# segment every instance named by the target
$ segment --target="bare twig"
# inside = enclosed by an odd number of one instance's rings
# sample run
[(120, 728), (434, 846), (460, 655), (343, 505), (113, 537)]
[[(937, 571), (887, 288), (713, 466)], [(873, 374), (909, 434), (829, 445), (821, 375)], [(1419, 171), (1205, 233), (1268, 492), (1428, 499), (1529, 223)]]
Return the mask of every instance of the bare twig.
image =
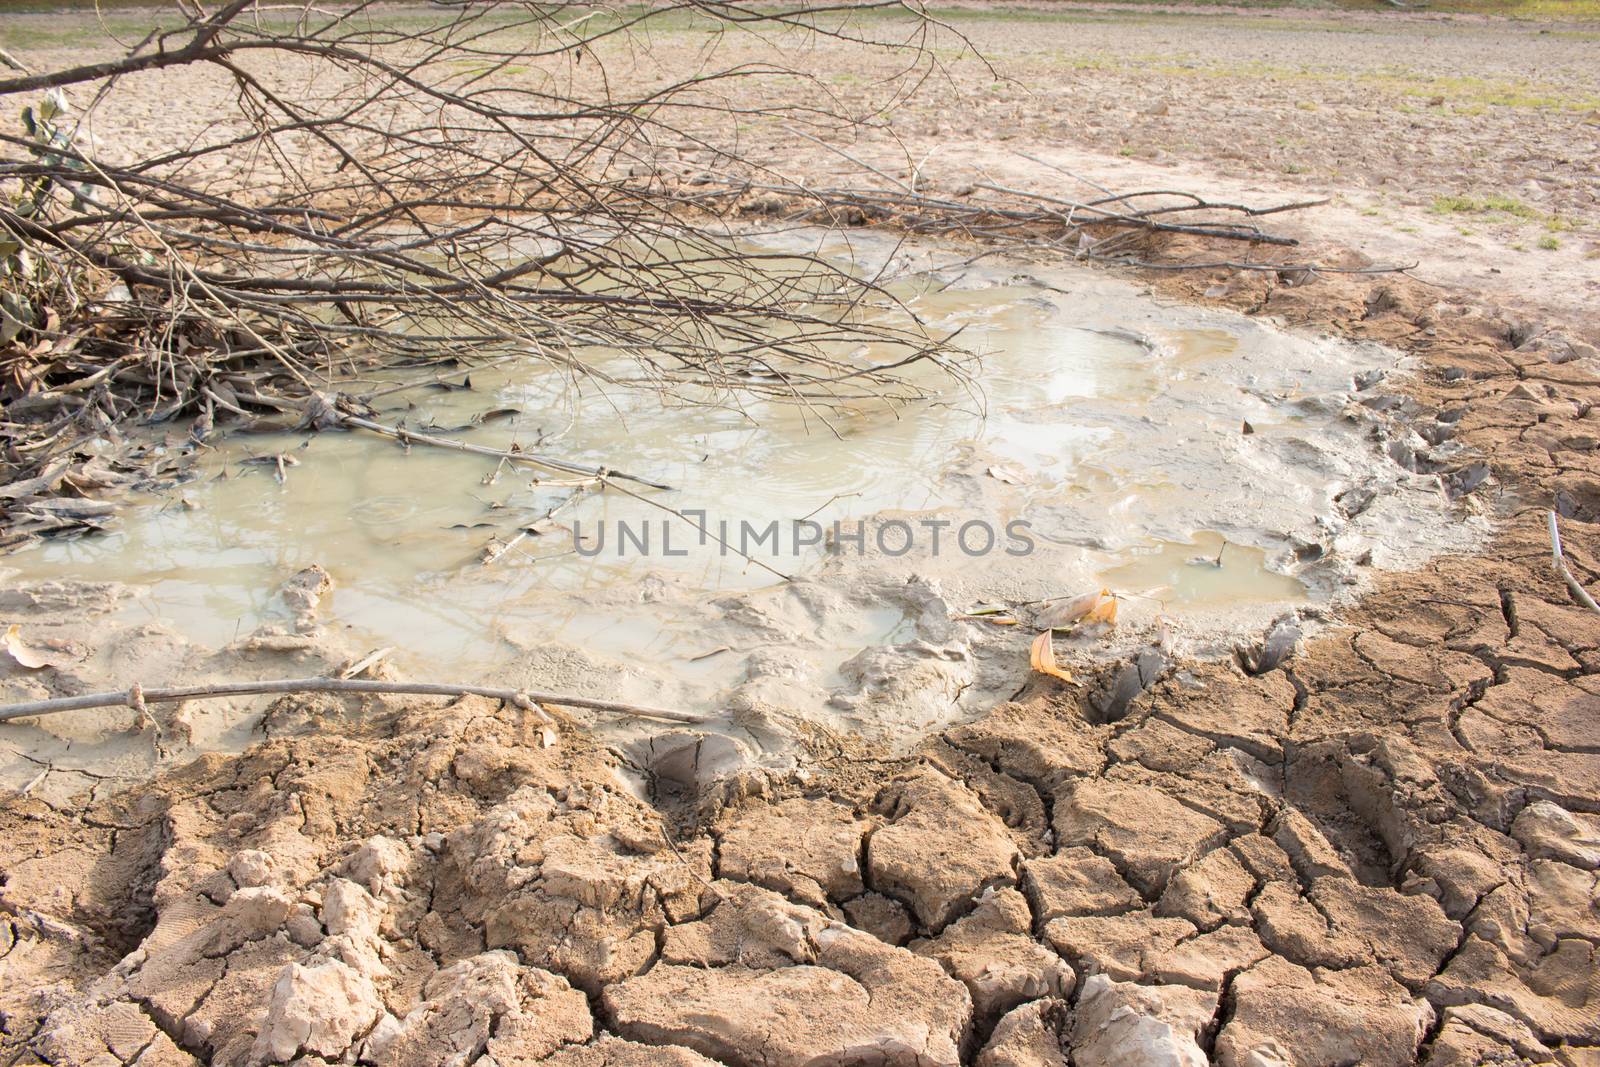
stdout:
[(537, 711), (537, 704), (551, 704), (668, 721), (689, 723), (706, 722), (708, 717), (692, 713), (567, 694), (469, 685), (399, 682), (317, 677), (311, 678), (230, 683), (161, 689), (143, 689), (137, 685), (127, 690), (48, 699), (0, 707), (0, 722), (76, 710), (278, 693), (320, 692), (425, 695), (458, 697), (468, 695), (482, 696)]
[(1105, 186), (1088, 178), (1083, 177), (1056, 164), (1026, 153), (1018, 151), (1016, 154), (1022, 158), (1044, 166), (1082, 183), (1088, 185), (1105, 194), (1112, 195), (1112, 190)]
[(583, 496), (593, 484), (602, 484), (597, 481), (584, 485), (580, 485), (572, 492), (532, 521), (523, 523), (514, 537), (505, 542), (493, 541), (485, 549), (481, 557), (481, 565), (487, 567), (512, 550), (531, 533), (537, 533), (535, 527), (540, 523), (553, 519), (556, 514), (573, 504)]
[(1572, 574), (1565, 561), (1561, 545), (1556, 511), (1550, 510), (1547, 514), (1549, 532), (1552, 550), (1553, 565), (1556, 572), (1563, 580), (1573, 597), (1583, 606), (1600, 614), (1600, 606), (1583, 587)]
[(440, 436), (409, 431), (397, 426), (390, 426), (360, 417), (338, 413), (338, 418), (341, 424), (374, 432), (409, 444), (413, 443), (500, 459), (507, 462), (527, 464), (566, 473), (581, 474), (600, 481), (608, 479), (622, 479), (656, 489), (671, 490), (669, 485), (607, 467), (593, 467), (523, 452), (490, 448)]
[(353, 678), (381, 662), (392, 652), (392, 647), (385, 646), (370, 653), (366, 656), (341, 670), (339, 677), (343, 679)]
[(1085, 257), (1093, 260), (1141, 269), (1167, 272), (1224, 269), (1253, 272), (1293, 274), (1299, 272), (1314, 274), (1342, 274), (1357, 275), (1406, 274), (1417, 267), (1419, 263), (1381, 265), (1357, 268), (1346, 268), (1316, 263), (1294, 262), (1249, 262), (1225, 260), (1205, 261), (1154, 262), (1130, 256), (1091, 253)]
[[(1081, 255), (1080, 237), (1101, 229), (1154, 234), (1178, 234), (1263, 245), (1294, 246), (1298, 241), (1225, 216), (1256, 217), (1317, 206), (1326, 200), (1306, 201), (1258, 207), (1241, 203), (1216, 202), (1179, 190), (1140, 190), (1088, 200), (1076, 200), (981, 182), (969, 188), (997, 194), (1004, 199), (944, 198), (902, 188), (818, 188), (725, 181), (721, 191), (683, 193), (685, 199), (698, 203), (759, 191), (788, 197), (793, 201), (786, 213), (790, 219), (837, 218), (842, 214), (928, 236), (962, 236), (1017, 243), (1035, 243)], [(1151, 205), (1134, 208), (1135, 201)]]

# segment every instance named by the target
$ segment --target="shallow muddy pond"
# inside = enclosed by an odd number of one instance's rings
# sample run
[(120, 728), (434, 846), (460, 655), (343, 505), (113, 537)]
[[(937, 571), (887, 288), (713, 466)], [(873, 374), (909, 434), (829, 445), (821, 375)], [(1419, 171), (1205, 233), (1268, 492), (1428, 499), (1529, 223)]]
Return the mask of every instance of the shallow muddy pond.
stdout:
[[(498, 448), (516, 447), (638, 473), (674, 489), (586, 493), (571, 478), (358, 433), (230, 434), (203, 458), (197, 479), (136, 503), (108, 535), (45, 543), (4, 560), (12, 581), (115, 580), (133, 588), (114, 616), (125, 623), (158, 623), (213, 649), (291, 619), (277, 589), (300, 568), (320, 564), (336, 582), (320, 621), (355, 653), (388, 646), (390, 660), (415, 679), (524, 685), (714, 713), (768, 748), (807, 725), (900, 738), (1014, 691), (1026, 675), (1028, 629), (957, 617), (979, 603), (1040, 601), (1107, 586), (1123, 598), (1119, 630), (1062, 639), (1061, 656), (1122, 654), (1160, 628), (1189, 652), (1217, 652), (1297, 605), (1335, 600), (1375, 568), (1407, 568), (1480, 532), (1451, 517), (1436, 480), (1408, 474), (1385, 458), (1382, 426), (1356, 386), (1400, 369), (1392, 351), (1295, 335), (1234, 315), (1162, 306), (1130, 285), (1085, 271), (943, 266), (949, 253), (898, 254), (896, 292), (935, 329), (954, 330), (983, 357), (978, 394), (952, 387), (935, 403), (830, 415), (756, 401), (739, 410), (674, 407), (652, 394), (579, 383), (547, 366), (521, 362), (448, 374), (443, 385), (393, 393), (375, 402), (384, 421)], [(821, 250), (877, 269), (890, 244), (830, 239)], [(1366, 506), (1353, 514), (1336, 499), (1355, 488)], [(742, 546), (766, 568), (725, 550), (718, 539)]]

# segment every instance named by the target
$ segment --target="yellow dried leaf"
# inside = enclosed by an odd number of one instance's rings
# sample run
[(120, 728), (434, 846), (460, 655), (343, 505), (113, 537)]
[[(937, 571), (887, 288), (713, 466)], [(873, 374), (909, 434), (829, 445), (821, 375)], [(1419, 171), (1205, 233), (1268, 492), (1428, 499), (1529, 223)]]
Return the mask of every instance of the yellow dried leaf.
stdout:
[(1038, 614), (1036, 621), (1037, 627), (1044, 630), (1066, 626), (1076, 622), (1101, 623), (1114, 627), (1116, 621), (1118, 600), (1109, 589), (1101, 589), (1054, 603)]
[(21, 666), (28, 669), (37, 669), (55, 666), (55, 662), (47, 654), (27, 645), (22, 639), (19, 625), (13, 623), (0, 638), (6, 652)]
[(1054, 656), (1052, 634), (1048, 628), (1033, 641), (1030, 651), (1030, 665), (1032, 670), (1055, 677), (1069, 683), (1076, 684), (1076, 680), (1070, 672), (1058, 666)]
[(1093, 606), (1083, 617), (1083, 621), (1087, 623), (1103, 623), (1109, 626), (1115, 626), (1119, 602), (1109, 589), (1101, 589)]

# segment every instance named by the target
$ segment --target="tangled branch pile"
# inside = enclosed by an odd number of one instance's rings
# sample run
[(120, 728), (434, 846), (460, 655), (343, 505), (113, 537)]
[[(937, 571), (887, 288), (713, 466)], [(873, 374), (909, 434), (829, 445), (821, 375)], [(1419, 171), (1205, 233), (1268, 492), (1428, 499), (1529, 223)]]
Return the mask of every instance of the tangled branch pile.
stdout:
[[(112, 485), (170, 484), (223, 423), (269, 414), (318, 429), (361, 426), (413, 441), (413, 432), (376, 422), (367, 401), (396, 387), (374, 374), (500, 358), (541, 360), (574, 380), (646, 388), (692, 404), (798, 403), (825, 413), (864, 402), (911, 403), (935, 388), (918, 364), (961, 377), (961, 359), (879, 286), (821, 258), (740, 238), (739, 215), (763, 214), (830, 226), (872, 224), (1136, 264), (1174, 234), (1264, 249), (1294, 243), (1257, 228), (1254, 217), (1292, 208), (1213, 203), (1184, 192), (1150, 191), (1073, 200), (985, 183), (937, 196), (827, 144), (888, 123), (896, 103), (941, 69), (933, 35), (954, 33), (900, 0), (802, 0), (792, 8), (747, 7), (747, 0), (672, 0), (642, 8), (495, 0), (421, 8), (364, 1), (348, 9), (286, 8), (234, 0), (212, 13), (178, 0), (143, 36), (92, 61), (34, 73), (0, 51), (16, 75), (0, 79), (0, 99), (27, 104), (21, 128), (0, 131), (0, 547), (98, 527), (113, 506), (95, 496)], [(720, 43), (732, 34), (760, 37), (766, 56), (797, 55), (818, 39), (904, 55), (899, 75), (846, 107), (816, 75), (768, 59), (720, 58)], [(193, 132), (162, 142), (96, 134), (96, 115), (122, 96), (165, 97), (182, 109), (181, 86), (198, 84), (227, 107), (174, 125)], [(751, 129), (807, 139), (856, 165), (864, 183), (819, 189), (748, 148)], [(704, 43), (688, 62), (651, 55), (657, 30), (688, 31)], [(175, 426), (177, 433), (123, 435), (130, 423)], [(1280, 270), (1278, 261), (1227, 265)]]
[[(116, 436), (123, 422), (192, 419), (192, 445), (225, 419), (249, 417), (262, 397), (304, 398), (372, 370), (518, 354), (608, 382), (651, 387), (704, 403), (737, 403), (749, 396), (834, 408), (868, 396), (906, 402), (922, 394), (902, 368), (945, 353), (909, 316), (885, 316), (886, 294), (817, 258), (754, 248), (708, 217), (685, 214), (677, 181), (661, 176), (659, 162), (691, 148), (740, 168), (739, 124), (777, 119), (823, 131), (859, 122), (814, 92), (805, 106), (753, 105), (748, 81), (806, 77), (793, 69), (737, 62), (721, 67), (711, 46), (696, 68), (626, 92), (608, 76), (600, 54), (646, 62), (651, 27), (693, 25), (711, 32), (855, 39), (852, 14), (891, 3), (758, 11), (736, 0), (680, 0), (643, 9), (497, 1), (423, 9), (365, 3), (334, 13), (233, 0), (212, 14), (187, 6), (113, 59), (0, 80), (0, 99), (30, 102), (22, 130), (0, 132), (1, 394), (5, 400), (0, 478), (10, 540), (95, 524), (105, 505), (80, 499), (114, 481), (170, 475), (183, 459), (166, 449), (156, 463)], [(140, 153), (90, 136), (94, 114), (113, 93), (149, 91), (178, 68), (228, 83), (234, 104), (190, 141)], [(928, 24), (913, 19), (905, 83), (929, 73)]]
[(1326, 200), (1300, 201), (1265, 207), (1214, 201), (1179, 190), (1142, 190), (1120, 194), (1100, 187), (1101, 195), (1077, 200), (985, 183), (972, 183), (945, 197), (922, 192), (891, 178), (884, 187), (811, 188), (734, 181), (692, 197), (706, 205), (743, 197), (753, 190), (771, 197), (755, 203), (792, 221), (883, 225), (924, 236), (978, 240), (1015, 249), (1020, 246), (1064, 252), (1075, 258), (1152, 267), (1137, 258), (1174, 234), (1220, 241), (1280, 247), (1296, 246), (1297, 240), (1263, 230), (1250, 219), (1320, 205)]

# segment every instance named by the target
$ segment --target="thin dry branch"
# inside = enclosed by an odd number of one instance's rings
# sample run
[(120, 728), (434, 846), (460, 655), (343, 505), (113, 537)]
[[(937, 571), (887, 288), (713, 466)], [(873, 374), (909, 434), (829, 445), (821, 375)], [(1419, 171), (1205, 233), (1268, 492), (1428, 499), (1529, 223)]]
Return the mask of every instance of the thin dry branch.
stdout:
[(1563, 581), (1571, 594), (1578, 603), (1592, 611), (1600, 613), (1600, 606), (1578, 581), (1567, 566), (1562, 549), (1556, 511), (1550, 510), (1547, 514), (1549, 535), (1551, 541), (1553, 566), (1557, 574)]
[(344, 694), (396, 694), (458, 697), (468, 695), (482, 696), (532, 710), (542, 703), (674, 722), (691, 723), (706, 722), (708, 717), (692, 713), (567, 694), (528, 690), (453, 684), (396, 682), (355, 679), (315, 677), (309, 678), (227, 683), (148, 690), (136, 685), (126, 690), (40, 700), (0, 707), (0, 722), (85, 709), (127, 706), (137, 709), (148, 703), (167, 703), (266, 694), (321, 692)]
[[(1310, 271), (1314, 273), (1390, 273), (1408, 270), (1410, 266), (1377, 266), (1353, 270), (1314, 263), (1211, 260), (1200, 262), (1160, 262), (1138, 256), (1127, 247), (1134, 238), (1179, 235), (1272, 248), (1292, 248), (1299, 241), (1240, 220), (1317, 207), (1326, 200), (1299, 201), (1262, 206), (1211, 200), (1180, 190), (1160, 189), (1113, 193), (1091, 200), (1077, 200), (982, 182), (951, 196), (935, 196), (907, 190), (875, 187), (822, 188), (757, 182), (727, 177), (681, 191), (684, 201), (709, 210), (735, 208), (755, 193), (767, 198), (763, 209), (792, 222), (832, 224), (874, 224), (928, 237), (980, 240), (1002, 249), (1058, 252), (1079, 259), (1161, 270), (1193, 270), (1220, 267), (1257, 271)], [(774, 196), (783, 202), (781, 208), (770, 205)], [(996, 195), (976, 197), (979, 191)]]
[(306, 403), (298, 404), (285, 398), (243, 391), (237, 395), (242, 400), (281, 411), (301, 414), (303, 424), (326, 430), (335, 426), (366, 430), (407, 444), (417, 444), (528, 465), (565, 473), (582, 475), (598, 483), (611, 479), (619, 479), (661, 490), (670, 490), (672, 486), (606, 466), (591, 466), (524, 451), (496, 449), (439, 435), (408, 430), (403, 427), (384, 424), (344, 410), (349, 398), (317, 393)]

